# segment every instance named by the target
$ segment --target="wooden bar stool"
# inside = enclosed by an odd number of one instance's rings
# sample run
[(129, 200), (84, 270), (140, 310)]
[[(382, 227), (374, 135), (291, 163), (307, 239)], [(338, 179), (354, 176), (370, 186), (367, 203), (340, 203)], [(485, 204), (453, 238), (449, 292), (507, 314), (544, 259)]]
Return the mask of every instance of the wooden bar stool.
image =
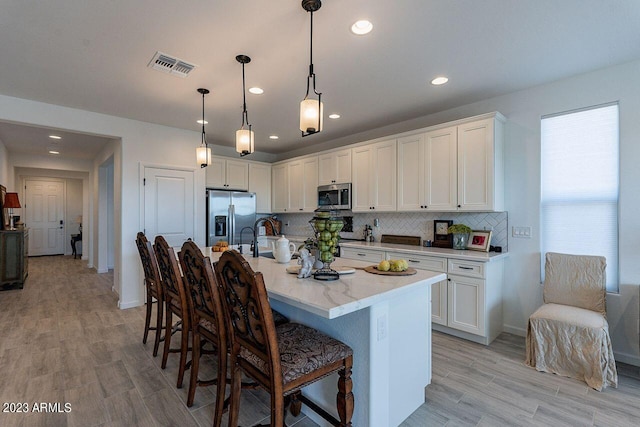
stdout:
[[(351, 426), (354, 404), (351, 375), (353, 359), (353, 351), (349, 346), (319, 331), (301, 324), (287, 323), (275, 326), (262, 273), (253, 271), (247, 261), (234, 249), (223, 253), (219, 261), (214, 266), (221, 291), (227, 326), (227, 333), (231, 348), (229, 363), (231, 370), (232, 382), (229, 426), (237, 426), (241, 386), (241, 370), (270, 393), (271, 411), (271, 426), (283, 426), (287, 406), (293, 396), (297, 397), (310, 408), (334, 425)], [(341, 420), (336, 419), (300, 393), (302, 388), (334, 372), (338, 372), (337, 411)]]
[[(153, 356), (157, 356), (160, 341), (161, 341), (162, 328), (163, 306), (164, 302), (161, 281), (156, 258), (150, 242), (149, 242), (143, 232), (137, 232), (136, 243), (140, 256), (144, 272), (144, 282), (146, 290), (146, 311), (143, 344), (146, 344), (148, 336), (149, 330), (155, 330), (156, 334), (154, 343)], [(157, 303), (156, 327), (150, 326), (153, 303)]]
[[(187, 404), (190, 407), (193, 403), (196, 387), (201, 386), (217, 385), (217, 391), (213, 426), (220, 426), (224, 407), (227, 369), (227, 344), (226, 331), (219, 291), (209, 257), (205, 257), (195, 243), (187, 240), (179, 253), (180, 262), (189, 293), (192, 318), (192, 349), (192, 363)], [(217, 379), (209, 380), (199, 380), (198, 375), (200, 358), (205, 341), (212, 344), (216, 350), (218, 357)]]
[[(188, 297), (182, 275), (179, 269), (174, 250), (168, 244), (163, 236), (156, 236), (154, 245), (158, 266), (161, 273), (165, 304), (166, 319), (165, 321), (166, 329), (162, 362), (161, 367), (165, 370), (169, 353), (180, 353), (179, 369), (176, 387), (181, 388), (185, 371), (188, 367), (187, 356), (189, 350), (189, 333), (191, 329), (191, 322)], [(181, 330), (181, 342), (179, 348), (171, 348), (171, 341), (172, 335)], [(178, 317), (179, 321), (173, 324), (173, 314)]]

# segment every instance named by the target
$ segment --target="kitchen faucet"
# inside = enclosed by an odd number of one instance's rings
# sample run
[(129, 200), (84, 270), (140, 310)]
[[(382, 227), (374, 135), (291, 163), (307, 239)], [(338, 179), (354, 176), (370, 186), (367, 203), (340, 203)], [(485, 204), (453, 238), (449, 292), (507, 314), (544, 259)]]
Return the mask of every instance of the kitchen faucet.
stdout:
[[(246, 226), (241, 229), (239, 237), (239, 245), (238, 250), (240, 254), (243, 254), (242, 240), (243, 232), (247, 229), (251, 230), (253, 234), (254, 230), (252, 227)], [(252, 244), (253, 246), (253, 243)]]
[(266, 221), (270, 223), (275, 235), (276, 226), (275, 222), (270, 218), (268, 217), (264, 217), (256, 220), (256, 221), (253, 228), (253, 257), (258, 257), (259, 255), (257, 235), (258, 233), (258, 225), (262, 222)]

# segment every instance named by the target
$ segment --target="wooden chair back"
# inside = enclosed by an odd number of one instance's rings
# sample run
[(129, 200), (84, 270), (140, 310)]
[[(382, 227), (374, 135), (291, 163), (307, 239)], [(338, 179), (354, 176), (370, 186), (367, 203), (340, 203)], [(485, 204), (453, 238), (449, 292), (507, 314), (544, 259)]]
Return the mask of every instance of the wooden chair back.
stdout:
[(162, 290), (161, 278), (156, 258), (151, 244), (142, 232), (137, 232), (136, 243), (139, 252), (144, 273), (144, 279), (147, 292), (157, 299), (162, 300), (163, 293)]
[(155, 237), (154, 246), (159, 270), (162, 278), (163, 290), (165, 294), (165, 298), (170, 298), (178, 301), (181, 308), (181, 313), (177, 313), (188, 326), (189, 304), (187, 292), (178, 264), (175, 252), (169, 245), (163, 236), (159, 235)]
[[(280, 357), (272, 311), (268, 300), (268, 296), (262, 273), (253, 271), (248, 262), (235, 250), (229, 250), (224, 252), (215, 266), (216, 275), (222, 291), (222, 298), (225, 306), (228, 325), (229, 340), (232, 344), (232, 356), (239, 354), (241, 346), (252, 352), (251, 357), (260, 359), (261, 363), (250, 363), (243, 358), (238, 358), (237, 363), (244, 369), (251, 373), (251, 376), (269, 388), (273, 394), (282, 394), (283, 388), (282, 373), (280, 367)], [(256, 369), (256, 365), (264, 364), (270, 368), (263, 371)]]
[(216, 332), (219, 336), (221, 348), (226, 348), (225, 328), (223, 310), (220, 293), (218, 288), (210, 258), (204, 256), (196, 244), (192, 241), (187, 241), (183, 245), (179, 255), (181, 265), (184, 277), (186, 283), (195, 321), (199, 319), (204, 319), (210, 322), (216, 328)]

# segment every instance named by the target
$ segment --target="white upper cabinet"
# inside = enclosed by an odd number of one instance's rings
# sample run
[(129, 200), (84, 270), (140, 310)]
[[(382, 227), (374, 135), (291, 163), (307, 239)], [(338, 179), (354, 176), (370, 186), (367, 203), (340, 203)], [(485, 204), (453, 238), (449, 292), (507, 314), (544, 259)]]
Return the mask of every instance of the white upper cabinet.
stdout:
[(212, 164), (206, 168), (206, 186), (209, 188), (216, 188), (228, 190), (236, 190), (247, 191), (249, 187), (249, 162), (238, 160), (232, 160), (219, 157), (212, 157)]
[(398, 139), (398, 183), (397, 187), (398, 211), (500, 211), (504, 209), (503, 191), (503, 119), (501, 115), (496, 114), (491, 117), (436, 129)]
[(271, 183), (272, 177), (270, 164), (262, 163), (257, 163), (249, 162), (249, 182), (248, 187), (250, 192), (256, 193), (256, 199), (257, 205), (255, 210), (259, 213), (271, 213)]
[(503, 121), (497, 116), (495, 117), (467, 123), (458, 126), (457, 168), (458, 172), (458, 210), (469, 211), (499, 211), (504, 210), (503, 149)]
[(319, 169), (318, 178), (318, 185), (327, 185), (341, 183), (351, 183), (351, 162), (351, 149), (334, 151), (322, 154), (318, 157), (318, 165)]
[(398, 211), (418, 211), (422, 210), (445, 211), (457, 210), (457, 128), (454, 126), (398, 139)]
[(352, 148), (352, 211), (396, 211), (396, 139), (370, 144)]
[(272, 204), (273, 212), (283, 213), (302, 212), (313, 212), (317, 207), (318, 165), (318, 156), (311, 156), (276, 165), (272, 169)]
[(289, 182), (288, 173), (289, 171), (287, 163), (282, 163), (272, 166), (272, 211), (275, 213), (279, 213), (286, 212), (289, 205)]

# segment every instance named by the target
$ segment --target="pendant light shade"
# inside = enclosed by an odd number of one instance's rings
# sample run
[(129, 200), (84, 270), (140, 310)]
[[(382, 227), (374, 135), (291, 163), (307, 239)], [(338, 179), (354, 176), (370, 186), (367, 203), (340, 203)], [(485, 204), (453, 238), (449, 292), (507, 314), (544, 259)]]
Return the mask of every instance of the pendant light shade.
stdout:
[(202, 96), (202, 125), (201, 144), (196, 150), (196, 156), (197, 162), (200, 166), (202, 168), (206, 167), (210, 165), (212, 160), (211, 157), (211, 148), (209, 148), (206, 141), (205, 128), (204, 101), (204, 96), (210, 92), (208, 89), (202, 88), (196, 89)]
[(242, 124), (240, 129), (236, 131), (236, 150), (242, 157), (254, 153), (254, 133), (250, 124), (249, 125), (246, 103), (245, 78), (245, 65), (251, 61), (251, 58), (245, 55), (237, 55), (236, 60), (242, 64), (242, 81), (243, 101)]
[[(302, 0), (302, 6), (304, 10), (310, 13), (310, 58), (309, 73), (307, 79), (307, 87), (306, 94), (300, 105), (300, 128), (303, 137), (323, 131), (323, 104), (321, 100), (321, 93), (316, 90), (315, 79), (315, 75), (313, 67), (313, 12), (317, 11), (321, 6), (321, 0)], [(312, 83), (313, 92), (318, 98), (310, 98), (308, 94)]]

